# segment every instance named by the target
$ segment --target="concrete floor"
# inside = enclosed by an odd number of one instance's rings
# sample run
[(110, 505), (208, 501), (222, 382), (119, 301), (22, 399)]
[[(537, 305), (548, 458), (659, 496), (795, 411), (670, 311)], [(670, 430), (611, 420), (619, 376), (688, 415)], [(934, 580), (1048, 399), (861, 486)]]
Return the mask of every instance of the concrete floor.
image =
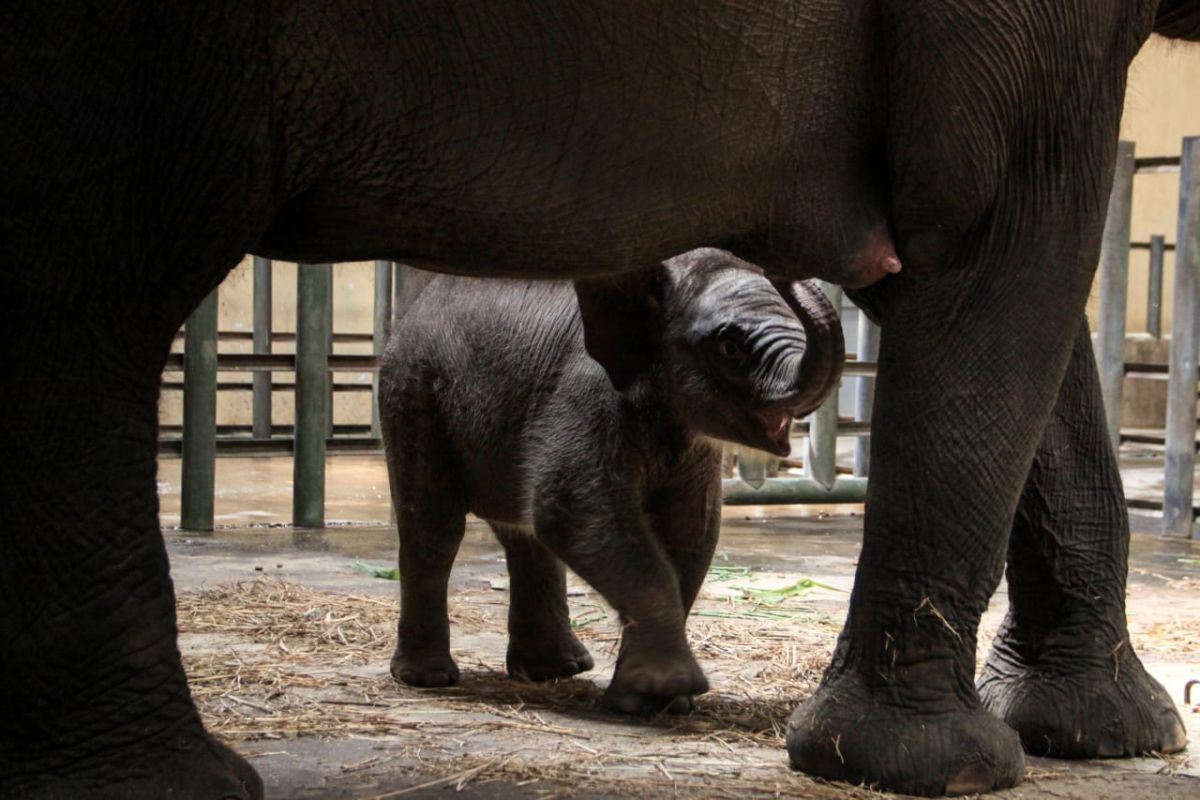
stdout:
[[(291, 460), (287, 458), (230, 458), (217, 461), (217, 533), (207, 535), (178, 531), (179, 460), (164, 459), (159, 467), (162, 517), (176, 587), (181, 592), (269, 575), (325, 592), (394, 597), (397, 584), (363, 577), (349, 567), (356, 560), (383, 565), (395, 561), (395, 530), (387, 526), (386, 472), (379, 456), (341, 456), (328, 459), (327, 508), (331, 526), (320, 530), (296, 530), (285, 525), (290, 517)], [(422, 754), (400, 749), (405, 737), (383, 731), (376, 735), (269, 739), (234, 743), (262, 772), (272, 798), (441, 797), (463, 774), (450, 753)], [(849, 590), (861, 540), (860, 506), (770, 509), (726, 508), (718, 563), (732, 563), (784, 580), (802, 576), (837, 589)], [(1151, 758), (1100, 762), (1068, 762), (1030, 758), (1031, 780), (1002, 797), (1111, 797), (1200, 798), (1200, 756), (1164, 760)], [(1152, 535), (1134, 534), (1128, 614), (1135, 638), (1166, 622), (1190, 632), (1200, 631), (1200, 542), (1167, 541)], [(537, 719), (574, 732), (584, 747), (659, 753), (659, 771), (669, 774), (715, 745), (697, 734), (682, 750), (671, 750), (653, 725), (540, 708)], [(460, 793), (467, 797), (524, 797), (713, 796), (714, 792), (674, 782), (663, 783), (654, 766), (643, 767), (660, 782), (633, 791), (625, 784), (575, 786), (569, 773), (556, 780), (519, 781), (500, 778), (479, 784), (463, 779)], [(742, 797), (760, 794), (743, 788), (747, 779), (776, 796), (865, 796), (862, 789), (815, 783), (788, 770), (783, 750), (748, 745), (737, 754), (747, 765), (727, 788)], [(502, 602), (487, 595), (503, 575), (502, 551), (481, 523), (471, 524), (453, 576), (453, 591), (502, 608)], [(1189, 726), (1190, 752), (1200, 753), (1200, 705), (1182, 706), (1184, 682), (1200, 678), (1200, 640), (1191, 640), (1191, 647), (1142, 648), (1145, 665), (1169, 690)], [(844, 617), (847, 595), (830, 589), (804, 601), (827, 621), (830, 638)], [(498, 734), (472, 739), (471, 749), (529, 749), (533, 734), (506, 741)], [(994, 630), (1007, 605), (1003, 586), (980, 626), (983, 632)], [(494, 661), (503, 662), (502, 612), (494, 635), (479, 645)], [(537, 741), (532, 755), (561, 747), (562, 736)], [(597, 656), (596, 678), (605, 683), (613, 665)], [(405, 690), (419, 721), (424, 704), (421, 693)], [(387, 659), (371, 668), (386, 679)], [(710, 673), (716, 694), (724, 676)], [(1134, 528), (1154, 529), (1143, 517)], [(451, 721), (469, 727), (473, 721), (464, 718)], [(184, 636), (185, 653), (196, 644)]]

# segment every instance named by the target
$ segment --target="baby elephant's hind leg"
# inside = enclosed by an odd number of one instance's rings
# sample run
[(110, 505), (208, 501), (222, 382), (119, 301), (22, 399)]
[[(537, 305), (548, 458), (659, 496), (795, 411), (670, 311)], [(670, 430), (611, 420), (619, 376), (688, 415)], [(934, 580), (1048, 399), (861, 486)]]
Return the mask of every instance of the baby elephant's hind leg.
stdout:
[(506, 663), (509, 675), (515, 679), (538, 681), (571, 676), (593, 668), (593, 658), (572, 632), (567, 601), (565, 571), (561, 562), (534, 538), (532, 531), (518, 526), (489, 523), (505, 550), (510, 579), (509, 640)]
[(399, 537), (399, 565), (401, 584), (401, 607), (397, 645), (390, 665), (393, 677), (406, 684), (423, 687), (440, 687), (457, 684), (460, 671), (450, 655), (447, 591), (452, 566), (464, 533), (467, 508), (460, 467), (443, 435), (433, 421), (437, 417), (423, 410), (397, 414), (382, 423), (388, 458), (388, 469)]

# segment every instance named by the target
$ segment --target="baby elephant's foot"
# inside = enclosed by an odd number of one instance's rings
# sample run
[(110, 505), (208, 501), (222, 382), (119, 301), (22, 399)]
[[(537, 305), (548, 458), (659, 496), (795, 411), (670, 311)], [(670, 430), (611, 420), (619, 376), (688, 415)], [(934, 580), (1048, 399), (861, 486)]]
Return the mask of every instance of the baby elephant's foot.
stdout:
[(459, 682), (460, 676), (459, 669), (448, 651), (435, 652), (407, 649), (398, 645), (391, 661), (391, 673), (396, 680), (411, 686), (429, 688), (445, 687), (455, 685)]
[(511, 640), (508, 648), (506, 662), (508, 675), (516, 681), (541, 681), (570, 677), (593, 668), (593, 659), (583, 644), (569, 631), (560, 642)]
[(605, 695), (609, 707), (618, 712), (643, 716), (658, 713), (689, 713), (692, 708), (692, 696), (708, 692), (709, 686), (706, 677), (690, 652), (675, 657), (644, 655), (628, 652), (619, 660), (612, 680)]
[(1017, 730), (1028, 753), (1067, 758), (1126, 757), (1154, 751), (1168, 753), (1181, 751), (1188, 744), (1184, 725), (1164, 687), (1148, 674), (1126, 640), (1113, 652), (1088, 658), (1083, 647), (1046, 648), (1035, 664), (1022, 659), (1001, 633), (994, 645), (979, 682), (979, 692), (985, 706)]

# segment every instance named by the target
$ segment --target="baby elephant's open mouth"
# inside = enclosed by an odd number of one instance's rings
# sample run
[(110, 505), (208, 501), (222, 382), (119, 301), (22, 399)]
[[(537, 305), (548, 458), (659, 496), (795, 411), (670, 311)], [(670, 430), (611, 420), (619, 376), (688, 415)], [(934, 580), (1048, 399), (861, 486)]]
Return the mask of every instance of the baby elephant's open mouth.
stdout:
[(765, 445), (763, 449), (777, 456), (786, 456), (790, 454), (790, 430), (793, 417), (792, 410), (785, 406), (776, 406), (756, 412), (755, 416), (761, 425)]

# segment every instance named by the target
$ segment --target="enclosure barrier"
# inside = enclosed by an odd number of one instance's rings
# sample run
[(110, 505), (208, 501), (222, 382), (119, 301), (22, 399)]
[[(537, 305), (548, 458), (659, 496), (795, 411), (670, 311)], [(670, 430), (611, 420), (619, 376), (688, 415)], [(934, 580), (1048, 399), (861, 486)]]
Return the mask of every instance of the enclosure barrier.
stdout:
[(1200, 137), (1189, 137), (1183, 141), (1180, 168), (1180, 196), (1177, 234), (1172, 331), (1168, 393), (1163, 511), (1163, 532), (1169, 536), (1192, 537), (1194, 533), (1193, 497), (1197, 419), (1197, 373), (1200, 338), (1200, 237)]
[[(321, 527), (324, 523), (324, 476), (326, 451), (332, 443), (340, 450), (379, 450), (379, 437), (335, 437), (339, 430), (332, 423), (332, 393), (335, 388), (358, 390), (353, 384), (334, 385), (331, 371), (377, 371), (377, 356), (383, 346), (390, 318), (391, 296), (380, 298), (381, 287), (390, 286), (391, 262), (376, 262), (374, 355), (330, 354), (333, 345), (331, 265), (298, 265), (296, 354), (277, 354), (270, 351), (276, 337), (271, 328), (271, 261), (254, 257), (252, 354), (218, 353), (218, 292), (213, 291), (191, 315), (184, 329), (184, 353), (168, 356), (166, 371), (184, 371), (183, 431), (180, 441), (160, 440), (160, 452), (171, 452), (177, 446), (182, 458), (181, 503), (181, 527), (188, 530), (213, 530), (215, 457), (218, 452), (292, 452), (294, 456), (293, 489), (293, 521), (299, 527)], [(249, 439), (221, 439), (217, 446), (216, 397), (219, 389), (252, 391), (252, 422)], [(295, 424), (290, 428), (272, 425), (271, 400), (274, 389), (295, 388)], [(252, 383), (219, 384), (218, 371), (252, 371)], [(295, 384), (272, 385), (272, 371), (290, 371), (296, 374)], [(373, 387), (360, 387), (372, 392), (372, 420), (378, 420), (377, 393)], [(291, 437), (281, 439), (274, 436), (276, 430)]]
[[(1200, 318), (1200, 249), (1194, 242), (1200, 231), (1200, 148), (1195, 137), (1184, 138), (1180, 157), (1135, 158), (1133, 143), (1120, 142), (1102, 249), (1096, 348), (1109, 436), (1116, 451), (1122, 441), (1164, 444), (1165, 454), (1162, 533), (1186, 538), (1194, 535), (1195, 508), (1193, 504), (1196, 439), (1197, 362), (1200, 357), (1200, 337), (1196, 328)], [(1168, 366), (1125, 362), (1125, 338), (1129, 253), (1135, 249), (1149, 251), (1147, 299), (1147, 333), (1156, 338), (1162, 337), (1161, 313), (1164, 252), (1175, 252), (1174, 291), (1172, 333)], [(1135, 174), (1178, 171), (1180, 176), (1176, 245), (1170, 245), (1161, 234), (1153, 234), (1147, 242), (1131, 242), (1128, 234)], [(1121, 434), (1123, 378), (1158, 378), (1168, 374), (1168, 399), (1164, 437)]]
[[(253, 258), (253, 353), (218, 354), (217, 293), (213, 292), (192, 315), (185, 329), (185, 352), (168, 358), (167, 371), (184, 371), (184, 413), (182, 441), (160, 441), (163, 453), (178, 447), (183, 458), (181, 526), (189, 530), (211, 530), (213, 519), (213, 478), (217, 452), (294, 452), (294, 521), (297, 526), (321, 526), (324, 522), (324, 469), (327, 450), (374, 451), (379, 450), (378, 358), (383, 352), (396, 295), (402, 289), (403, 268), (386, 261), (374, 262), (374, 326), (372, 334), (333, 334), (331, 265), (301, 265), (297, 272), (296, 355), (272, 353), (273, 344), (288, 338), (271, 330), (271, 261)], [(1163, 533), (1174, 536), (1193, 536), (1197, 366), (1200, 359), (1200, 152), (1199, 137), (1185, 138), (1181, 157), (1136, 158), (1133, 143), (1120, 142), (1101, 251), (1096, 349), (1109, 436), (1115, 448), (1123, 441), (1166, 441)], [(855, 359), (847, 361), (843, 376), (857, 378), (853, 422), (838, 423), (838, 388), (807, 420), (793, 425), (793, 436), (805, 437), (804, 478), (767, 478), (753, 458), (739, 461), (739, 477), (722, 481), (726, 504), (858, 503), (865, 500), (869, 462), (870, 419), (879, 336), (878, 328), (860, 313)], [(1148, 251), (1147, 333), (1160, 338), (1164, 252), (1175, 252), (1173, 327), (1170, 366), (1125, 362), (1125, 328), (1130, 250)], [(1156, 233), (1146, 242), (1130, 242), (1133, 179), (1137, 174), (1168, 171), (1181, 173), (1178, 228), (1175, 246)], [(1166, 437), (1121, 434), (1122, 381), (1126, 378), (1157, 378), (1169, 374)], [(216, 411), (217, 390), (252, 390), (251, 438), (217, 438)], [(355, 426), (333, 426), (332, 392), (356, 390), (372, 392), (371, 420), (362, 437)], [(272, 391), (295, 388), (296, 420), (292, 430), (271, 423)], [(852, 475), (838, 474), (836, 445), (839, 437), (855, 437)], [(370, 337), (373, 355), (332, 354), (333, 341), (364, 341)], [(371, 387), (333, 382), (332, 371), (374, 372)], [(217, 382), (217, 371), (253, 371), (252, 385)], [(295, 371), (295, 385), (272, 384), (271, 371)], [(840, 310), (842, 292), (837, 286), (822, 283), (822, 288)]]

